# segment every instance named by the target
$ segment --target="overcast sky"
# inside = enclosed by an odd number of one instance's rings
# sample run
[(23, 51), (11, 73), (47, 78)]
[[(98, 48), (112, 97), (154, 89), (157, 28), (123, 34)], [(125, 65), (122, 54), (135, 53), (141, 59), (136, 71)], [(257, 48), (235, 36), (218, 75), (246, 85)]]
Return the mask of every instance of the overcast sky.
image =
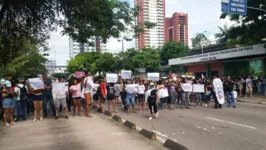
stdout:
[[(171, 17), (174, 12), (179, 12), (188, 13), (189, 31), (189, 39), (195, 36), (196, 33), (200, 33), (206, 31), (207, 31), (206, 35), (208, 36), (210, 40), (214, 40), (214, 34), (220, 31), (216, 28), (230, 22), (225, 20), (220, 20), (221, 8), (221, 0), (166, 0), (166, 17)], [(49, 59), (55, 59), (56, 57), (57, 65), (66, 65), (66, 61), (69, 60), (69, 37), (60, 35), (61, 29), (58, 29), (57, 32), (51, 32), (49, 43), (51, 49)], [(121, 41), (120, 43), (115, 39), (109, 39), (107, 45), (107, 49), (112, 52), (116, 53), (121, 51)], [(125, 49), (134, 47), (135, 42), (125, 42)], [(132, 6), (134, 0), (128, 0)]]

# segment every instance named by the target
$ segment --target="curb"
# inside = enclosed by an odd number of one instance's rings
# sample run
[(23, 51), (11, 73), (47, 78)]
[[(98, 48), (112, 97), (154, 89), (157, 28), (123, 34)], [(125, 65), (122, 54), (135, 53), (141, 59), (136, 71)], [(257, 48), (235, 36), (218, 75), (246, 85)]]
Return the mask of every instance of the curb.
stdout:
[(136, 124), (133, 123), (129, 121), (126, 121), (124, 124), (124, 125), (133, 130), (136, 130)]
[(266, 102), (262, 102), (254, 101), (249, 101), (237, 100), (237, 102), (244, 103), (257, 104), (266, 105)]
[(111, 118), (114, 120), (118, 122), (122, 122), (122, 118), (119, 116), (115, 115)]
[(141, 134), (151, 140), (156, 140), (156, 134), (153, 132), (149, 131), (145, 129), (143, 129), (140, 131), (140, 135)]
[(104, 114), (109, 117), (112, 117), (113, 115), (111, 112), (107, 111), (105, 111)]
[(183, 146), (184, 145), (179, 144), (176, 142), (172, 140), (168, 139), (167, 139), (164, 144), (164, 148), (165, 147), (171, 150), (187, 150), (189, 149)]

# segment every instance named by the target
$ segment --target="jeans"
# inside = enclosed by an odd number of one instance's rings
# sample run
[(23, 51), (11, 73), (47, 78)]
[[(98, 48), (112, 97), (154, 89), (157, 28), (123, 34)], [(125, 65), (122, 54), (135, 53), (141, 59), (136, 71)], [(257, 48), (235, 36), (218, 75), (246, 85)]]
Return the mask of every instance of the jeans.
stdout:
[(17, 116), (17, 100), (13, 99), (14, 108), (13, 109), (13, 116)]
[(181, 104), (182, 108), (184, 107), (182, 106), (188, 107), (188, 103), (190, 94), (187, 92), (183, 92), (183, 96)]
[(202, 104), (202, 98), (201, 93), (196, 93), (197, 103), (197, 105)]
[[(152, 114), (156, 113), (155, 114), (159, 111), (157, 111), (158, 106), (157, 105), (157, 101), (155, 100), (148, 100), (148, 104), (150, 111), (151, 115)], [(152, 110), (152, 108), (153, 108), (153, 109)]]
[(47, 91), (45, 92), (44, 93), (44, 116), (47, 117), (48, 113), (47, 107), (48, 105), (48, 101), (50, 103), (51, 109), (53, 113), (54, 117), (56, 115), (54, 102), (52, 94), (52, 92)]
[(228, 106), (232, 106), (230, 105), (235, 106), (234, 92), (232, 91), (228, 91), (227, 90), (226, 95)]
[(257, 85), (257, 93), (261, 93), (261, 82), (258, 82)]
[(22, 120), (26, 120), (27, 115), (26, 111), (27, 107), (27, 101), (25, 100), (22, 101), (20, 100), (16, 102), (17, 106), (17, 115), (16, 115), (17, 117), (17, 121), (20, 121), (21, 119), (22, 116)]

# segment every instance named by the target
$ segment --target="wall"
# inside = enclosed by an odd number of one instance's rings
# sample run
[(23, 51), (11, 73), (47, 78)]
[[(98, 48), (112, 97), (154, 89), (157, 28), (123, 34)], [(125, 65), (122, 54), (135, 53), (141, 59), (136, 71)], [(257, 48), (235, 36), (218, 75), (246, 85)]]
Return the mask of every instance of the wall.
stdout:
[(209, 67), (210, 71), (211, 72), (217, 71), (218, 72), (218, 76), (221, 77), (223, 74), (223, 63), (221, 62), (217, 63), (213, 63), (209, 64), (210, 68)]
[(197, 65), (192, 65), (186, 66), (186, 71), (189, 72), (195, 73), (196, 72), (207, 72), (207, 65), (205, 64), (197, 64), (199, 65), (195, 64)]

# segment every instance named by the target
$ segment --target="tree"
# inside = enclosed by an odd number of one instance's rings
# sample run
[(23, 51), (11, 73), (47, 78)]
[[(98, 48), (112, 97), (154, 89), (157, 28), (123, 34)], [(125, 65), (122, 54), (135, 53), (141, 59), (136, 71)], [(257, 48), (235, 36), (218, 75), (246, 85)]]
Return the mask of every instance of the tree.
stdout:
[(204, 45), (205, 46), (210, 45), (210, 41), (209, 40), (205, 35), (206, 34), (200, 33), (198, 33), (195, 38), (190, 39), (192, 40), (192, 45), (193, 49), (198, 49), (202, 47)]
[[(231, 21), (235, 22), (235, 25), (230, 28), (229, 29), (228, 33), (228, 38), (233, 39), (235, 39), (236, 43), (243, 45), (250, 45), (254, 44), (261, 43), (261, 40), (266, 37), (266, 12), (260, 10), (248, 9), (248, 12), (246, 16), (239, 15), (233, 14), (229, 14), (223, 13), (220, 18), (224, 19), (227, 17), (229, 17)], [(258, 8), (266, 10), (266, 0), (254, 1), (248, 0), (247, 5), (251, 7)]]
[(188, 55), (188, 49), (189, 49), (187, 45), (183, 42), (179, 42), (172, 41), (165, 43), (163, 47), (162, 46), (161, 55), (161, 60), (164, 62), (168, 62), (168, 60), (174, 58), (183, 57), (187, 55)]

